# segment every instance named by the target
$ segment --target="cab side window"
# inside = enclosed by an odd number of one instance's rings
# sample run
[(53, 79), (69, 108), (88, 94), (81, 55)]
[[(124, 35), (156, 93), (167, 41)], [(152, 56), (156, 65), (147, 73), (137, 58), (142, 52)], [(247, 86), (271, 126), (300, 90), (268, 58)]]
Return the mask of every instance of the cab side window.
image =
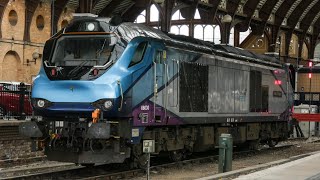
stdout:
[(129, 65), (129, 67), (134, 65), (142, 61), (143, 58), (146, 50), (147, 48), (148, 42), (141, 42), (137, 47), (135, 52), (133, 56)]

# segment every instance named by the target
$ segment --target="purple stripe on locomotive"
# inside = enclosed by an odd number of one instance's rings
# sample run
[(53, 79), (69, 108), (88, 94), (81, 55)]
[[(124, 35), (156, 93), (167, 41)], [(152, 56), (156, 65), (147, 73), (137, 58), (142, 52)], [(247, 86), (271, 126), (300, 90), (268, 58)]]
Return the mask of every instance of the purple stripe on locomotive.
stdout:
[[(149, 100), (146, 100), (138, 106), (135, 107), (132, 112), (133, 118), (133, 126), (150, 126), (171, 125), (180, 125), (184, 124), (182, 120), (183, 119), (179, 117), (173, 113), (167, 110), (166, 113), (163, 107), (156, 105), (154, 110), (154, 103)], [(168, 116), (167, 117), (167, 118), (164, 117)]]

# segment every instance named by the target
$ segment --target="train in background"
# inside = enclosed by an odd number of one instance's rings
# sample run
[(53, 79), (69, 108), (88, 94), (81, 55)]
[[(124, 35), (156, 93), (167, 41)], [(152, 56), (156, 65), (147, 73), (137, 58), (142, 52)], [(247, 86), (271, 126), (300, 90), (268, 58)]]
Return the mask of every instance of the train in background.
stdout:
[(42, 116), (42, 120), (34, 120), (20, 125), (20, 133), (36, 140), (40, 140), (45, 147), (45, 152), (49, 160), (65, 161), (83, 164), (97, 164), (122, 163), (127, 159), (142, 167), (146, 162), (146, 157), (142, 152), (142, 141), (146, 139), (156, 140), (156, 154), (168, 153), (172, 160), (178, 161), (190, 153), (203, 151), (214, 148), (218, 143), (218, 138), (221, 133), (230, 133), (233, 137), (234, 143), (254, 147), (261, 143), (266, 143), (273, 147), (278, 141), (286, 139), (288, 130), (287, 123), (293, 103), (289, 71), (287, 67), (274, 58), (264, 55), (260, 55), (226, 45), (218, 45), (184, 36), (168, 34), (144, 25), (126, 22), (118, 24), (110, 18), (84, 17), (74, 21), (46, 42), (43, 53), (41, 70), (34, 80), (32, 94), (32, 103), (36, 114)]

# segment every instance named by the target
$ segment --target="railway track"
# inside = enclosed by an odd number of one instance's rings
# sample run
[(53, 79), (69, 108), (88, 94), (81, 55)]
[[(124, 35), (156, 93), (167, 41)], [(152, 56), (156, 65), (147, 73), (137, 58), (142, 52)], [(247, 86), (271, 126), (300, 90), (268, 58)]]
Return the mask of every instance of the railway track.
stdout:
[[(141, 169), (136, 169), (130, 170), (124, 163), (119, 165), (107, 165), (91, 167), (78, 166), (72, 167), (68, 169), (52, 171), (48, 170), (46, 172), (42, 172), (25, 175), (18, 176), (6, 177), (6, 179), (33, 179), (77, 179), (88, 180), (105, 179), (125, 179), (132, 178), (145, 175), (145, 171)], [(160, 161), (163, 163), (156, 164), (152, 162), (160, 160), (156, 158), (151, 158), (151, 166), (150, 171), (156, 171), (160, 169), (169, 169), (175, 167), (183, 167), (184, 165), (208, 162), (218, 162), (218, 156), (217, 151), (211, 151), (205, 153), (193, 155), (190, 159), (183, 160), (183, 161), (176, 162)], [(263, 148), (259, 150), (250, 150), (234, 152), (233, 155), (235, 159), (250, 155), (256, 155), (270, 151), (275, 151), (290, 147), (296, 144), (288, 144), (269, 148)]]

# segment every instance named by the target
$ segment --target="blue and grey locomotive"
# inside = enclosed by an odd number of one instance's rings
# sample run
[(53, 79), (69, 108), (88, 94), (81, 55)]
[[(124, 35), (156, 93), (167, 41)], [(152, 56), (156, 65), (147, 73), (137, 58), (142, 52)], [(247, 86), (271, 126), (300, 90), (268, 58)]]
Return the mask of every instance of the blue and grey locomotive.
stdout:
[(166, 151), (173, 160), (179, 160), (189, 153), (202, 151), (216, 147), (218, 136), (222, 133), (232, 133), (234, 143), (254, 145), (261, 143), (267, 143), (272, 146), (277, 142), (287, 137), (287, 122), (292, 100), (292, 92), (287, 68), (274, 58), (264, 55), (260, 55), (226, 45), (217, 45), (187, 37), (168, 34), (140, 24), (128, 23), (115, 24), (112, 19), (88, 17), (76, 20), (56, 34), (46, 42), (43, 53), (42, 67), (33, 84), (32, 103), (36, 114), (42, 116), (42, 120), (27, 122), (20, 126), (20, 132), (29, 137), (45, 139), (45, 151), (49, 159), (86, 164), (120, 163), (129, 157), (134, 162), (143, 164), (145, 157), (142, 152), (142, 139), (155, 139), (155, 155)]

